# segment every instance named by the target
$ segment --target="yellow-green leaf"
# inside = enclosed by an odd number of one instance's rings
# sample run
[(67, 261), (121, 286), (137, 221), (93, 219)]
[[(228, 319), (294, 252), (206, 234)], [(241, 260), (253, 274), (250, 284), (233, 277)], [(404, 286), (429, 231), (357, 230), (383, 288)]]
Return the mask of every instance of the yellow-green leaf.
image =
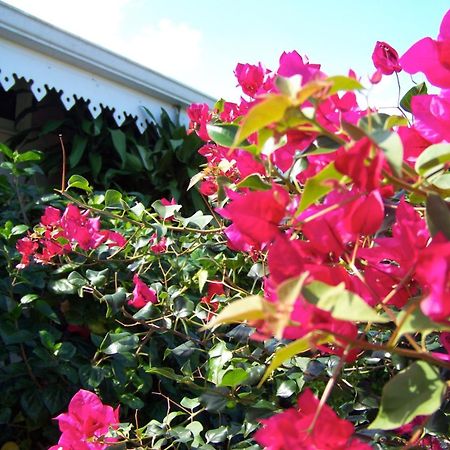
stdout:
[(233, 147), (236, 147), (249, 136), (253, 133), (269, 125), (282, 119), (288, 107), (291, 106), (291, 101), (289, 97), (281, 94), (269, 94), (268, 96), (251, 108), (245, 116), (244, 116), (239, 129), (234, 139)]
[(206, 325), (202, 329), (210, 329), (222, 324), (264, 319), (266, 315), (272, 312), (273, 314), (274, 305), (263, 298), (263, 297), (254, 295), (233, 302), (228, 305)]
[(412, 312), (408, 312), (409, 305), (406, 305), (403, 311), (398, 314), (396, 321), (397, 326), (399, 327), (394, 344), (404, 335), (410, 333), (422, 333), (422, 338), (426, 335), (432, 332), (443, 331), (450, 331), (450, 326), (434, 322), (426, 316), (423, 313), (418, 305)]
[(380, 315), (372, 308), (358, 295), (346, 289), (343, 282), (336, 286), (331, 286), (318, 281), (314, 281), (303, 288), (303, 294), (306, 300), (319, 308), (330, 312), (333, 317), (337, 319), (358, 322), (362, 322), (385, 323), (391, 321), (388, 317)]
[(355, 79), (351, 77), (343, 76), (337, 75), (339, 76), (334, 76), (328, 77), (325, 81), (332, 82), (332, 86), (329, 92), (330, 95), (335, 93), (339, 91), (344, 91), (363, 90), (364, 86)]
[(425, 178), (426, 178), (437, 173), (444, 168), (445, 164), (450, 161), (450, 144), (434, 144), (425, 149), (418, 157), (415, 164), (415, 169), (418, 174)]
[(276, 338), (281, 339), (283, 334), (284, 329), (289, 323), (292, 310), (295, 303), (301, 292), (304, 283), (309, 274), (310, 273), (305, 273), (297, 277), (289, 279), (280, 284), (277, 289), (277, 293), (278, 301), (276, 305), (277, 309), (276, 319), (273, 323), (273, 333)]
[(301, 338), (290, 343), (284, 347), (280, 348), (275, 352), (273, 357), (263, 376), (258, 384), (260, 388), (266, 379), (279, 367), (294, 356), (307, 351), (313, 346), (317, 344), (319, 345), (325, 343), (334, 341), (332, 335), (325, 334), (321, 335), (317, 335), (317, 333), (311, 332)]
[(344, 180), (345, 176), (336, 169), (333, 162), (331, 162), (321, 171), (314, 176), (308, 179), (305, 185), (304, 191), (296, 214), (298, 214), (306, 209), (315, 202), (320, 199), (332, 190), (333, 186), (330, 182), (331, 180), (340, 181)]

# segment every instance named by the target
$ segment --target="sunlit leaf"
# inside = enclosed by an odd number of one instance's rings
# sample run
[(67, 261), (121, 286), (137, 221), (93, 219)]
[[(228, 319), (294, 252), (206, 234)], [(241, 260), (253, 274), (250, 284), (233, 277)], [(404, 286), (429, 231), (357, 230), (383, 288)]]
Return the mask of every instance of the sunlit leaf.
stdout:
[(358, 295), (345, 289), (344, 282), (334, 287), (318, 281), (314, 281), (303, 288), (303, 294), (306, 300), (321, 309), (330, 312), (333, 317), (337, 319), (358, 322), (362, 322), (385, 323), (390, 321), (390, 319), (379, 314), (372, 308)]
[(330, 181), (344, 181), (345, 175), (341, 174), (335, 167), (333, 162), (332, 162), (314, 176), (307, 179), (302, 197), (296, 214), (298, 214), (323, 197), (333, 189), (333, 185)]
[(262, 385), (272, 373), (284, 363), (293, 357), (309, 350), (314, 346), (333, 341), (333, 336), (324, 334), (320, 335), (309, 333), (306, 335), (290, 343), (284, 347), (277, 349), (272, 359), (263, 376), (259, 382), (257, 387), (261, 387)]
[(228, 305), (206, 325), (202, 329), (210, 329), (222, 324), (232, 323), (263, 319), (268, 312), (273, 312), (275, 306), (262, 297), (254, 295), (233, 302)]
[(253, 133), (269, 125), (282, 119), (288, 107), (291, 106), (291, 100), (287, 96), (279, 94), (269, 94), (268, 96), (251, 108), (243, 118), (238, 131), (235, 137), (232, 147), (236, 147)]
[(415, 164), (415, 169), (418, 174), (425, 178), (427, 178), (437, 173), (444, 168), (446, 163), (450, 162), (450, 144), (434, 144), (425, 149), (418, 157)]
[(389, 430), (397, 428), (409, 422), (419, 415), (429, 415), (436, 411), (440, 406), (446, 389), (446, 385), (440, 378), (438, 369), (423, 361), (418, 361), (413, 363), (386, 383), (383, 389), (380, 408), (377, 416), (374, 422), (369, 425), (368, 429), (378, 429)]

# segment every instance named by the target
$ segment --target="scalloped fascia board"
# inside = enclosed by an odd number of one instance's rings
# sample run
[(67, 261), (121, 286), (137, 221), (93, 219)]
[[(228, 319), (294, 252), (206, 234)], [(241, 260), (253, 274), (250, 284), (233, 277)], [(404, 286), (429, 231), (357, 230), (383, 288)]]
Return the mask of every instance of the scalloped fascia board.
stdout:
[(54, 88), (61, 93), (61, 100), (66, 108), (70, 109), (77, 99), (81, 98), (89, 102), (88, 106), (93, 117), (98, 116), (103, 108), (114, 110), (114, 118), (119, 125), (123, 122), (126, 114), (135, 118), (138, 129), (144, 131), (150, 119), (142, 107), (149, 109), (155, 117), (159, 117), (161, 108), (166, 109), (173, 118), (179, 110), (183, 111), (190, 103), (204, 103), (213, 104), (214, 100), (206, 95), (134, 62), (68, 33), (20, 11), (0, 1), (0, 82), (6, 91), (16, 83), (13, 75), (33, 82), (31, 88), (38, 101), (45, 96), (48, 88)]

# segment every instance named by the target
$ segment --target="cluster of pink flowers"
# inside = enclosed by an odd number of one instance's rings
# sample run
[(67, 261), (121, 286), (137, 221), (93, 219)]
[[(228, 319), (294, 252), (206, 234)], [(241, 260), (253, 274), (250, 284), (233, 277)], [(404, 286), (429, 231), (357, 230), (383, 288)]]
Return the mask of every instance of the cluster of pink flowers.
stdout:
[(114, 409), (110, 406), (104, 405), (98, 396), (91, 392), (84, 390), (80, 390), (74, 395), (69, 404), (67, 413), (61, 414), (55, 418), (59, 423), (59, 427), (62, 433), (57, 445), (52, 446), (49, 450), (104, 450), (112, 443), (117, 442), (117, 438), (105, 437), (111, 427), (117, 426), (119, 422), (119, 408)]
[(319, 401), (308, 388), (307, 388), (298, 399), (298, 408), (291, 408), (268, 419), (261, 420), (263, 426), (255, 435), (255, 440), (269, 450), (370, 450), (371, 446), (353, 437), (354, 427), (350, 422), (339, 418), (329, 406), (324, 405), (317, 416)]
[(44, 214), (34, 232), (19, 240), (16, 247), (22, 257), (19, 268), (24, 268), (33, 260), (38, 263), (47, 264), (51, 262), (54, 257), (69, 253), (76, 247), (86, 251), (95, 249), (102, 244), (106, 244), (111, 247), (123, 247), (126, 243), (125, 238), (119, 233), (109, 230), (102, 230), (99, 217), (91, 218), (88, 211), (83, 212), (75, 205), (69, 204), (64, 211), (50, 206), (46, 208)]
[[(199, 134), (206, 142), (200, 153), (208, 159), (200, 191), (215, 202), (219, 183), (226, 179), (225, 188), (229, 203), (218, 202), (217, 212), (230, 222), (225, 232), (231, 249), (266, 258), (269, 275), (264, 279), (265, 299), (278, 303), (277, 288), (285, 281), (307, 273), (305, 285), (317, 280), (329, 286), (341, 285), (373, 307), (402, 309), (411, 298), (419, 298), (421, 311), (433, 321), (450, 324), (450, 242), (441, 232), (431, 233), (424, 218), (399, 190), (399, 186), (415, 186), (424, 181), (412, 170), (419, 155), (432, 144), (450, 142), (450, 10), (444, 17), (437, 40), (427, 37), (411, 47), (402, 57), (386, 42), (377, 42), (372, 57), (376, 71), (369, 81), (376, 84), (383, 77), (403, 71), (410, 73), (423, 72), (431, 84), (444, 89), (438, 94), (412, 96), (411, 105), (414, 122), (408, 126), (396, 126), (390, 131), (402, 145), (404, 170), (400, 176), (382, 146), (370, 133), (358, 128), (359, 121), (375, 111), (360, 108), (353, 92), (329, 94), (326, 90), (300, 104), (292, 102), (289, 112), (296, 108), (314, 110), (314, 119), (291, 129), (284, 123), (265, 126), (265, 134), (252, 133), (241, 148), (228, 148), (215, 143), (208, 134), (208, 123), (218, 126), (237, 123), (270, 95), (280, 94), (278, 78), (295, 77), (289, 81), (298, 84), (298, 89), (327, 79), (319, 65), (311, 64), (296, 52), (283, 53), (278, 69), (272, 72), (262, 65), (238, 64), (234, 73), (245, 96), (239, 104), (225, 102), (216, 110), (208, 111), (204, 105), (193, 105), (189, 112), (193, 129), (202, 130)], [(369, 449), (368, 445), (352, 438), (353, 426), (337, 417), (326, 405), (315, 418), (318, 401), (308, 390), (299, 398), (299, 409), (291, 409), (262, 422), (264, 426), (255, 436), (268, 450), (297, 449)], [(300, 294), (293, 305), (289, 323), (283, 330), (283, 338), (297, 339), (317, 329), (334, 335), (333, 345), (317, 345), (318, 350), (341, 355), (348, 342), (356, 343), (358, 328), (354, 321), (340, 320), (309, 302)], [(332, 173), (319, 202), (310, 201), (302, 208), (302, 197), (310, 180), (326, 167)], [(320, 147), (317, 140), (325, 135), (342, 144), (339, 149), (309, 154), (309, 149)], [(269, 319), (252, 324), (257, 328), (254, 338), (273, 337), (272, 323)], [(238, 184), (250, 174), (257, 175), (266, 185), (253, 190)], [(273, 141), (272, 148), (261, 151), (257, 141), (269, 134)], [(294, 173), (293, 168), (300, 156), (307, 167)], [(249, 143), (259, 150), (257, 158), (244, 149)], [(359, 351), (355, 348), (346, 356), (355, 359)], [(435, 358), (447, 361), (448, 354), (436, 354)], [(357, 79), (357, 75), (350, 71), (349, 78)], [(311, 426), (316, 419), (321, 425)]]

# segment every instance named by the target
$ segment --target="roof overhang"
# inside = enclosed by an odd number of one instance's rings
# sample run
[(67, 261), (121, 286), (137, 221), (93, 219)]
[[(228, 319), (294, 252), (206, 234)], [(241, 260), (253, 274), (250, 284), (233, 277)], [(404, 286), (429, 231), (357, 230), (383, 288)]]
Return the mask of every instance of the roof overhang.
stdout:
[(133, 117), (139, 130), (143, 132), (151, 120), (143, 108), (147, 109), (158, 119), (162, 107), (173, 117), (192, 103), (207, 103), (212, 105), (214, 101), (211, 97), (145, 67), (24, 13), (0, 1), (0, 84), (8, 91), (20, 77), (31, 83), (31, 89), (36, 99), (41, 100), (51, 88), (59, 92), (61, 100), (66, 109), (70, 109), (79, 98), (85, 100), (94, 119), (106, 108), (112, 110), (118, 126), (125, 120), (125, 115)]

